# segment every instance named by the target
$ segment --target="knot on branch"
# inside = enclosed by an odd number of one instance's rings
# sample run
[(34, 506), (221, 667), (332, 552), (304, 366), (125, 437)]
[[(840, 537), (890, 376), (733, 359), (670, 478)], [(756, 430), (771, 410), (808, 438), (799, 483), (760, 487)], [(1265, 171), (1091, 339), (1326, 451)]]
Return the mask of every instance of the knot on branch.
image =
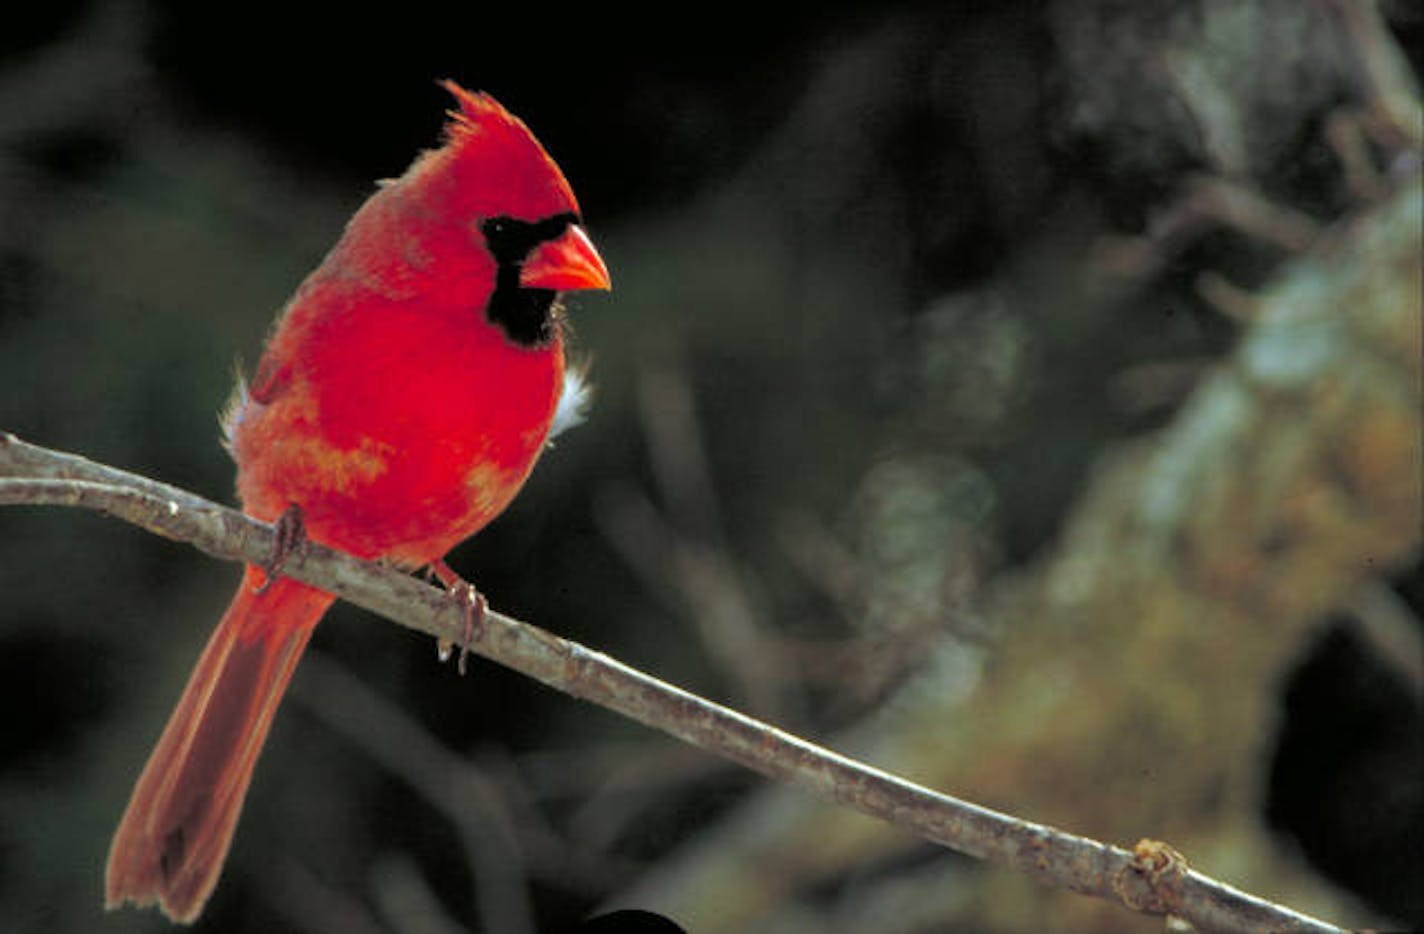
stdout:
[(1161, 915), (1179, 914), (1182, 896), (1182, 882), (1190, 869), (1183, 855), (1165, 842), (1143, 838), (1133, 848), (1131, 861), (1122, 867), (1113, 879), (1113, 890), (1125, 905), (1140, 912)]

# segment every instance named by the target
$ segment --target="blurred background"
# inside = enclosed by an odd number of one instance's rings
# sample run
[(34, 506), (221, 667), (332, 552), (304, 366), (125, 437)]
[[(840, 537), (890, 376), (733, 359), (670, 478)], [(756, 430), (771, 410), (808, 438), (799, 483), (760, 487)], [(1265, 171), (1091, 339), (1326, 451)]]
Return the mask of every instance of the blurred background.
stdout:
[[(572, 302), (575, 341), (599, 388), (590, 420), (550, 450), (514, 507), (450, 559), (496, 607), (693, 690), (946, 791), (1114, 843), (1166, 838), (1206, 873), (1348, 924), (1424, 927), (1418, 432), (1418, 73), (1424, 18), (1416, 4), (1316, 0), (819, 4), (814, 13), (747, 4), (621, 15), (604, 7), (408, 3), (371, 8), (89, 0), (11, 11), (0, 44), (0, 429), (233, 502), (216, 420), (240, 364), (255, 361), (269, 321), (368, 193), (439, 138), (445, 76), (490, 92), (529, 123), (570, 177), (616, 289)], [(476, 659), (462, 680), (425, 639), (341, 605), (322, 624), (269, 740), (223, 877), (199, 931), (562, 931), (604, 905), (663, 910), (692, 931), (1155, 930), (1161, 923), (1055, 893), (771, 787), (758, 777)], [(240, 572), (186, 548), (86, 513), (9, 507), (0, 513), (0, 927), (16, 931), (160, 931), (156, 912), (102, 913), (102, 872), (110, 836), (144, 759)]]

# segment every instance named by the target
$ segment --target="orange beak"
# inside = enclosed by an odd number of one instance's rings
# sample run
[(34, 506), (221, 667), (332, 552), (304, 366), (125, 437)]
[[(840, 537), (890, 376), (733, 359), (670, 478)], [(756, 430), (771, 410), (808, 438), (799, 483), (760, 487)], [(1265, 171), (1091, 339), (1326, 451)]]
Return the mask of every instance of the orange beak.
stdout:
[(519, 280), (522, 287), (564, 291), (592, 289), (606, 290), (611, 288), (611, 280), (606, 266), (584, 230), (576, 224), (571, 224), (558, 238), (541, 244), (531, 251), (522, 267)]

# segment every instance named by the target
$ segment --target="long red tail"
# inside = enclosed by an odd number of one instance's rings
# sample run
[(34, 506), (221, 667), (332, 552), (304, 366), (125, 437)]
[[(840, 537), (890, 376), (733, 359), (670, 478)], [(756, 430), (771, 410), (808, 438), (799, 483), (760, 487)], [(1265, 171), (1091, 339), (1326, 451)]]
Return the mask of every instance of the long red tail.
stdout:
[(110, 849), (106, 878), (106, 906), (114, 909), (129, 899), (141, 906), (157, 903), (173, 921), (189, 922), (196, 918), (214, 887), (224, 862), (255, 764), (280, 701), (314, 627), (333, 600), (330, 595), (287, 578), (276, 579), (266, 591), (257, 591), (265, 575), (249, 566), (236, 595), (205, 648), (177, 706), (137, 782)]

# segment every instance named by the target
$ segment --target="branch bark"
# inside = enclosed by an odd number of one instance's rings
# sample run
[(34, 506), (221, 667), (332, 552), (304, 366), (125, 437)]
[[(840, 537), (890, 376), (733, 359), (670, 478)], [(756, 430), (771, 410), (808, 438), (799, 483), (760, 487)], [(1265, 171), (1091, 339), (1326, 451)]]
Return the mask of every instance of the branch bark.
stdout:
[[(1130, 852), (956, 799), (863, 764), (663, 682), (607, 656), (491, 610), (470, 649), (574, 697), (589, 701), (755, 770), (968, 855), (1015, 869), (1049, 885), (1113, 901), (1144, 913), (1174, 915), (1208, 930), (1337, 931), (1332, 925), (1247, 894), (1194, 871), (1169, 846), (1145, 840)], [(0, 505), (56, 505), (96, 510), (229, 561), (262, 562), (271, 551), (273, 534), (271, 527), (183, 490), (72, 455), (34, 446), (6, 433), (0, 435)], [(283, 572), (410, 628), (451, 642), (461, 639), (463, 611), (439, 589), (406, 575), (309, 542), (287, 561)]]

